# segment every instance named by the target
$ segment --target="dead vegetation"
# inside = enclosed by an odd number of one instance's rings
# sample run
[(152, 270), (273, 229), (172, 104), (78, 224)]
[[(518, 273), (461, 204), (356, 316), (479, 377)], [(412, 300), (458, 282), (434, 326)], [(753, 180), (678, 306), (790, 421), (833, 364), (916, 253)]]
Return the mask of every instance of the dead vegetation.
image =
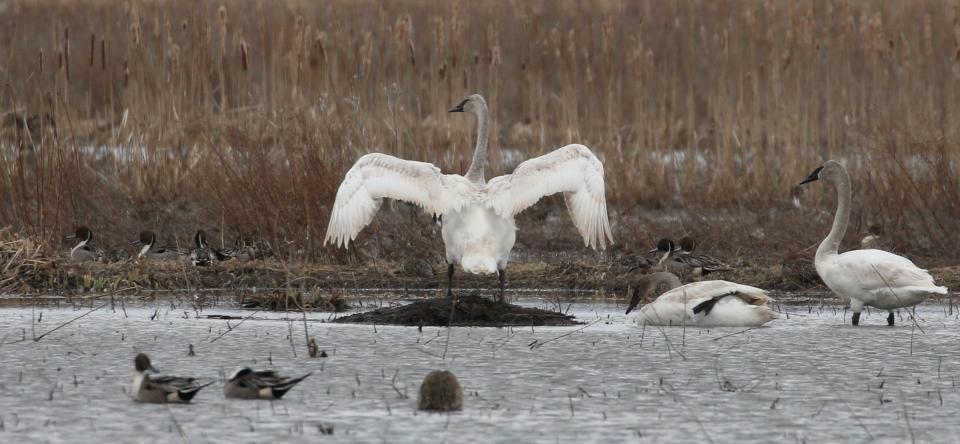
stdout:
[[(960, 197), (958, 136), (960, 93), (960, 12), (947, 2), (828, 1), (815, 3), (735, 1), (661, 3), (656, 1), (553, 1), (431, 2), (421, 0), (308, 2), (247, 0), (231, 2), (61, 2), (50, 4), (16, 0), (4, 3), (0, 23), (0, 179), (0, 221), (52, 253), (69, 247), (59, 239), (80, 224), (91, 226), (105, 245), (123, 247), (143, 229), (155, 230), (164, 244), (186, 246), (197, 227), (212, 233), (214, 247), (231, 246), (237, 238), (269, 245), (283, 262), (364, 266), (372, 277), (394, 272), (436, 285), (428, 270), (442, 261), (438, 230), (428, 217), (403, 204), (388, 204), (349, 252), (321, 247), (331, 204), (343, 172), (363, 153), (378, 151), (437, 164), (446, 171), (463, 172), (472, 153), (471, 121), (449, 118), (444, 111), (471, 92), (483, 93), (492, 107), (490, 173), (505, 173), (522, 160), (573, 141), (588, 145), (604, 160), (616, 248), (597, 263), (613, 263), (662, 236), (693, 235), (703, 248), (749, 268), (773, 267), (796, 254), (806, 255), (828, 229), (833, 194), (814, 188), (802, 194), (793, 186), (825, 158), (845, 159), (854, 180), (857, 205), (847, 245), (857, 245), (870, 226), (880, 226), (894, 248), (927, 267), (955, 263), (960, 239), (953, 235)], [(557, 199), (551, 198), (522, 215), (517, 264), (546, 262), (539, 275), (539, 287), (555, 283), (583, 288), (605, 269), (568, 269), (567, 264), (598, 259), (583, 250)], [(248, 277), (243, 270), (207, 274), (183, 269), (165, 276), (143, 270), (123, 278), (144, 286), (242, 284)], [(54, 279), (85, 280), (88, 273), (57, 272)], [(265, 279), (288, 279), (267, 267)]]

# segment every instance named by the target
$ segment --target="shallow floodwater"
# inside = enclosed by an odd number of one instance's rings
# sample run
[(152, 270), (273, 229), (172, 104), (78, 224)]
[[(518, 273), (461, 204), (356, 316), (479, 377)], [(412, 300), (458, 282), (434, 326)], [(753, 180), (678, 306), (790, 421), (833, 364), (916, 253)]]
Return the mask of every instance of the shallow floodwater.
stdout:
[[(227, 308), (173, 309), (168, 301), (148, 306), (103, 307), (35, 341), (31, 339), (89, 311), (90, 305), (73, 308), (0, 308), (0, 442), (224, 442), (330, 441), (392, 442), (498, 442), (881, 441), (953, 442), (960, 432), (957, 414), (960, 410), (960, 319), (944, 305), (920, 305), (916, 326), (903, 311), (896, 327), (886, 327), (885, 312), (864, 313), (859, 329), (849, 325), (849, 314), (839, 307), (781, 306), (782, 318), (758, 329), (636, 328), (616, 304), (572, 304), (571, 309), (586, 326), (522, 328), (424, 328), (330, 324), (328, 313), (308, 313), (306, 327), (330, 357), (310, 359), (306, 352), (303, 315), (244, 311)], [(131, 402), (129, 392), (136, 352), (147, 352), (161, 372), (217, 380), (187, 405), (154, 405)], [(220, 390), (220, 380), (240, 366), (277, 369), (290, 375), (314, 373), (279, 402), (226, 400)], [(428, 370), (452, 369), (467, 392), (463, 412), (430, 415), (415, 409), (418, 385)], [(245, 321), (201, 318), (212, 313), (250, 317)], [(528, 300), (526, 304), (544, 307), (551, 303)], [(186, 356), (191, 343), (197, 356)]]

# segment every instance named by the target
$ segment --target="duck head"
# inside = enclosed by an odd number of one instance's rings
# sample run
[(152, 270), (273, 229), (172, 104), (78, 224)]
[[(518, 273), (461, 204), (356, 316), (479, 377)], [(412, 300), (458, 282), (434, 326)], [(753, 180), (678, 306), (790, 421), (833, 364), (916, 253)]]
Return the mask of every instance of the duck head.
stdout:
[(74, 234), (66, 237), (68, 239), (78, 239), (84, 242), (88, 242), (92, 239), (93, 235), (92, 230), (85, 226), (81, 226), (76, 229)]
[(151, 364), (149, 357), (143, 353), (138, 353), (135, 358), (135, 365), (136, 371), (142, 373), (147, 371), (158, 372)]

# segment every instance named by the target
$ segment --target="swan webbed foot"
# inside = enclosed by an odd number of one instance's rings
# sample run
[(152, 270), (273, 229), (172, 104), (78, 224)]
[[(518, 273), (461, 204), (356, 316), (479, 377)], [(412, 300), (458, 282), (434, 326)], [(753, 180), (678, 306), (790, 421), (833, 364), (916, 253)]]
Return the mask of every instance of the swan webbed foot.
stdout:
[(500, 269), (502, 270), (498, 270), (499, 284), (499, 296), (498, 300), (501, 304), (505, 304), (505, 296), (504, 298), (505, 287), (506, 273), (505, 269)]
[(854, 312), (852, 316), (852, 325), (856, 326), (859, 325), (860, 313), (861, 312)]
[(453, 299), (452, 288), (452, 280), (454, 272), (454, 264), (450, 263), (447, 270), (448, 281), (447, 294), (447, 298)]
[(887, 318), (887, 322), (889, 326), (894, 326), (895, 324), (895, 319), (893, 311), (890, 311)]

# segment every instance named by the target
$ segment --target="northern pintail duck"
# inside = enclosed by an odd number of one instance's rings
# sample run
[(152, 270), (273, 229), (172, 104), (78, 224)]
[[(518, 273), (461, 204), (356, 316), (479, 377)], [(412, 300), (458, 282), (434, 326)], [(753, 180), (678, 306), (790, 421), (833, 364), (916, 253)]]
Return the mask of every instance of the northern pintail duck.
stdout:
[(731, 271), (731, 267), (713, 256), (692, 253), (696, 247), (695, 241), (685, 236), (679, 246), (669, 239), (661, 239), (655, 249), (650, 251), (661, 254), (658, 264), (666, 271), (683, 276), (693, 276), (698, 277), (712, 272)]
[(195, 247), (190, 253), (189, 259), (194, 266), (208, 266), (214, 264), (219, 258), (217, 252), (207, 243), (205, 231), (199, 229), (194, 236), (194, 241)]
[(200, 385), (195, 378), (166, 376), (152, 378), (148, 375), (148, 371), (157, 372), (152, 366), (149, 357), (143, 353), (139, 353), (135, 358), (135, 366), (137, 373), (134, 379), (132, 393), (134, 400), (141, 402), (158, 403), (188, 403), (203, 388), (213, 383), (212, 381)]
[(254, 243), (247, 243), (242, 238), (238, 237), (235, 242), (234, 246), (217, 251), (219, 260), (237, 259), (239, 261), (248, 261), (266, 258), (272, 254), (272, 250), (267, 244), (258, 242)]
[(138, 259), (143, 258), (158, 260), (179, 260), (184, 258), (186, 254), (182, 250), (172, 247), (157, 246), (157, 237), (155, 233), (151, 231), (142, 231), (139, 236), (138, 240), (132, 243), (142, 245), (137, 257)]
[(237, 371), (224, 385), (224, 395), (228, 398), (255, 399), (280, 399), (288, 391), (312, 373), (308, 373), (300, 377), (294, 378), (280, 376), (277, 372), (271, 370), (263, 371), (254, 371), (249, 368), (244, 368)]
[(705, 275), (712, 272), (732, 271), (733, 268), (716, 257), (704, 254), (694, 253), (696, 246), (695, 241), (689, 237), (684, 237), (679, 242), (679, 249), (675, 259), (690, 267), (695, 276)]
[(642, 298), (648, 298), (665, 289), (667, 290), (651, 303), (642, 306), (636, 315), (636, 322), (641, 325), (655, 325), (705, 327), (744, 326), (760, 326), (778, 317), (768, 304), (772, 301), (763, 289), (721, 280), (700, 281), (681, 286), (679, 278), (675, 274), (664, 272), (646, 274), (634, 289), (631, 301), (626, 311), (627, 315), (636, 308)]
[(101, 246), (92, 242), (93, 234), (92, 230), (85, 226), (81, 226), (76, 229), (75, 234), (67, 236), (67, 239), (79, 239), (79, 243), (71, 249), (70, 258), (75, 261), (102, 261), (106, 260), (107, 254), (106, 250)]

